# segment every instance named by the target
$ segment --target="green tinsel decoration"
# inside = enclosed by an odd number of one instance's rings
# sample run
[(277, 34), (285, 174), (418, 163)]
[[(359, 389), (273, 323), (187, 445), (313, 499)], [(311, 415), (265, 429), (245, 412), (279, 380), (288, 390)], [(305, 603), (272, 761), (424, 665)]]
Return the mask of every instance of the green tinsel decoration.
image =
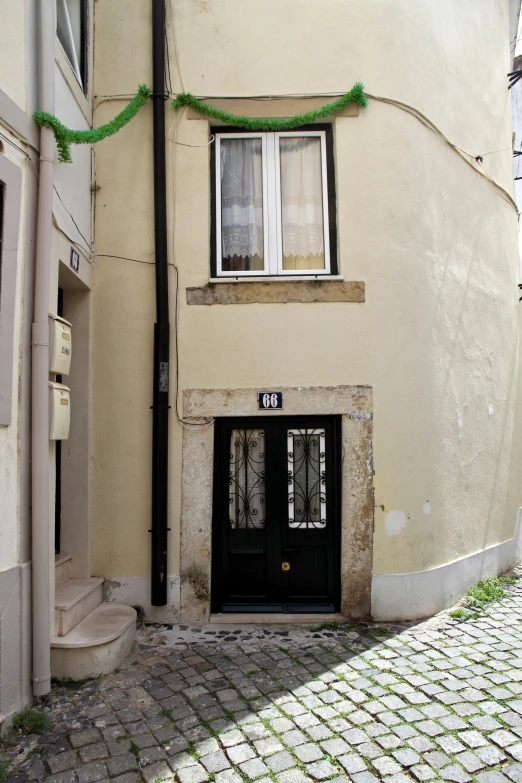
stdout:
[(115, 134), (123, 127), (130, 122), (143, 106), (151, 95), (151, 91), (146, 85), (139, 85), (138, 93), (123, 110), (111, 121), (97, 128), (85, 130), (72, 130), (63, 125), (55, 116), (44, 112), (35, 112), (33, 118), (37, 124), (53, 130), (57, 146), (59, 162), (72, 162), (70, 151), (70, 144), (90, 144), (95, 143)]
[(355, 103), (361, 107), (366, 107), (368, 102), (364, 92), (364, 85), (358, 81), (350, 91), (338, 99), (318, 109), (288, 118), (254, 118), (235, 115), (213, 107), (188, 93), (181, 93), (173, 100), (171, 105), (172, 109), (177, 110), (184, 106), (189, 106), (206, 116), (224, 123), (254, 131), (282, 131), (296, 128), (330, 116), (340, 111), (351, 103)]

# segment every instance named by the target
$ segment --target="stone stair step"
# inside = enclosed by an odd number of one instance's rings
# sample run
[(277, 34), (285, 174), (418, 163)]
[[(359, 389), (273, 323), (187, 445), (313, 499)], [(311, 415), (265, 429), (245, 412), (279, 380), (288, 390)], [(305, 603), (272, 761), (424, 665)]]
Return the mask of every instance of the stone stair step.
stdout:
[(132, 607), (115, 603), (101, 603), (70, 631), (64, 636), (57, 636), (51, 640), (51, 667), (53, 676), (60, 679), (69, 678), (77, 680), (108, 673), (119, 667), (130, 651), (134, 639), (136, 627), (136, 612)]
[(102, 588), (104, 578), (86, 578), (84, 579), (70, 579), (56, 588), (55, 597), (56, 632), (59, 637), (65, 636), (103, 601)]
[(63, 584), (71, 578), (71, 564), (72, 556), (66, 553), (62, 553), (55, 556), (55, 584), (56, 588)]

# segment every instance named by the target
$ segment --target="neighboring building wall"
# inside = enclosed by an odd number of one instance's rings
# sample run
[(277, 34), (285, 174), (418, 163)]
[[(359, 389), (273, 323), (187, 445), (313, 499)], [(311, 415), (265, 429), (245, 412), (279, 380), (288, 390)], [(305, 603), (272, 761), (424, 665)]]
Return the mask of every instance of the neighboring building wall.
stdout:
[[(30, 407), (31, 327), (33, 313), (34, 251), (39, 132), (31, 117), (38, 104), (36, 3), (32, 0), (16, 3), (0, 1), (1, 34), (0, 69), (0, 181), (7, 183), (2, 265), (0, 323), (0, 726), (5, 728), (14, 713), (31, 703), (31, 676)], [(89, 146), (73, 149), (73, 165), (56, 165), (55, 184), (64, 204), (57, 196), (53, 209), (58, 227), (53, 230), (49, 311), (56, 312), (59, 285), (64, 289), (64, 299), (78, 328), (78, 364), (74, 378), (77, 412), (73, 419), (73, 436), (63, 454), (64, 470), (64, 537), (69, 545), (72, 538), (82, 576), (90, 576), (89, 466), (90, 334), (90, 273), (92, 151)], [(92, 64), (90, 70), (91, 86), (86, 97), (76, 81), (71, 68), (57, 40), (56, 45), (56, 113), (69, 127), (90, 128), (92, 93)], [(49, 511), (50, 583), (54, 586), (55, 445), (49, 444), (50, 507)], [(79, 275), (68, 268), (71, 243), (84, 245)], [(54, 589), (51, 589), (51, 620), (54, 624)], [(88, 49), (92, 58), (92, 36)]]
[[(334, 118), (339, 264), (344, 280), (365, 282), (365, 302), (188, 306), (185, 289), (208, 284), (210, 216), (209, 122), (188, 111), (179, 117), (167, 111), (168, 136), (187, 146), (168, 145), (170, 260), (179, 266), (179, 389), (244, 389), (365, 385), (373, 388), (375, 531), (373, 542), (373, 614), (379, 617), (418, 616), (447, 605), (483, 574), (509, 566), (514, 557), (522, 457), (519, 369), (517, 216), (513, 207), (442, 140), (409, 113), (373, 99), (357, 116)], [(402, 101), (427, 115), (454, 144), (472, 154), (496, 152), (484, 158), (484, 170), (512, 193), (511, 120), (506, 74), (510, 69), (508, 3), (438, 2), (307, 0), (299, 5), (279, 0), (240, 1), (173, 0), (184, 90), (206, 97), (341, 93), (361, 79), (369, 93)], [(179, 575), (191, 562), (180, 563), (182, 429), (175, 418), (174, 377), (171, 385), (169, 591), (168, 610), (150, 610), (150, 563), (152, 342), (155, 317), (151, 110), (149, 105), (121, 133), (97, 146), (96, 249), (94, 323), (93, 572), (112, 578), (110, 596), (144, 606), (150, 617), (179, 617)], [(133, 95), (139, 83), (151, 84), (150, 4), (127, 0), (124, 22), (116, 3), (100, 0), (96, 4), (96, 93), (102, 95)], [(121, 104), (107, 101), (96, 112), (96, 125), (112, 118)], [(447, 591), (437, 567), (453, 563), (456, 575)], [(171, 325), (176, 326), (175, 275), (171, 269)], [(403, 589), (414, 589), (417, 602), (401, 609)], [(175, 91), (182, 89), (173, 55), (169, 64)], [(145, 263), (101, 257), (108, 252)], [(487, 560), (471, 556), (491, 547)], [(169, 17), (169, 50), (175, 51)], [(199, 608), (185, 617), (202, 617)]]
[(28, 205), (29, 194), (34, 193), (35, 175), (27, 158), (30, 150), (25, 141), (35, 141), (37, 137), (25, 112), (26, 102), (25, 75), (25, 11), (23, 3), (0, 2), (0, 15), (2, 22), (2, 45), (0, 53), (0, 179), (5, 188), (4, 225), (0, 274), (0, 732), (16, 711), (29, 704), (31, 699), (30, 658), (30, 565), (26, 547), (27, 529), (21, 514), (21, 474), (20, 443), (22, 438), (20, 396), (21, 390), (22, 320), (26, 263), (26, 233), (31, 214)]

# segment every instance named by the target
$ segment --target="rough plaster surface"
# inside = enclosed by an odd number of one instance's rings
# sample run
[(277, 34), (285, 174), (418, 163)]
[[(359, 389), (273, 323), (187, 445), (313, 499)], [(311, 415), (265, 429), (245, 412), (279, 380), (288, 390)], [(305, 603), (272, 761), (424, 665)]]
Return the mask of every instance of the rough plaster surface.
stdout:
[[(372, 565), (373, 528), (372, 389), (364, 386), (283, 388), (284, 415), (342, 415), (342, 504), (341, 527), (341, 610), (344, 616), (354, 619), (366, 617), (370, 614), (370, 593)], [(209, 617), (212, 519), (212, 492), (214, 428), (210, 426), (196, 431), (185, 430), (183, 444), (181, 534), (181, 606), (180, 619), (184, 622), (202, 622)], [(258, 416), (256, 389), (191, 389), (183, 391), (184, 415), (190, 418), (229, 416)]]
[(469, 588), (481, 580), (508, 571), (518, 564), (522, 558), (522, 509), (520, 509), (514, 538), (471, 555), (429, 570), (411, 573), (378, 575), (373, 577), (371, 592), (372, 618), (378, 621), (416, 620), (428, 617), (453, 604), (463, 596)]
[(134, 607), (148, 619), (153, 621), (170, 623), (179, 621), (180, 593), (180, 577), (176, 575), (167, 575), (167, 605), (163, 607), (152, 606), (150, 602), (151, 594), (151, 579), (149, 575), (143, 577), (115, 576), (106, 577), (104, 583), (104, 601), (122, 603)]
[(217, 305), (263, 303), (337, 302), (344, 302), (361, 303), (365, 301), (365, 287), (364, 282), (347, 281), (309, 281), (278, 282), (226, 283), (209, 283), (201, 287), (186, 288), (187, 305)]

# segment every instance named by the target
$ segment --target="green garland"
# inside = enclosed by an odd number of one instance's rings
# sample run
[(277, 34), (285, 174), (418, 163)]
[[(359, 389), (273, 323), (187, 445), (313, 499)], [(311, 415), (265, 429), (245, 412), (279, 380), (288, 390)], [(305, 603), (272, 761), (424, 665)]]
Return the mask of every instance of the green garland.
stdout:
[(97, 128), (85, 130), (72, 130), (63, 125), (55, 116), (44, 112), (35, 112), (33, 118), (37, 124), (53, 130), (58, 150), (58, 162), (72, 162), (70, 151), (70, 144), (93, 144), (116, 133), (124, 126), (131, 121), (147, 101), (151, 94), (151, 90), (146, 85), (140, 85), (137, 94), (123, 110), (111, 121)]
[(330, 116), (339, 112), (351, 103), (355, 103), (361, 107), (366, 107), (368, 102), (364, 92), (364, 86), (358, 81), (350, 91), (338, 99), (318, 109), (288, 118), (254, 118), (235, 115), (213, 107), (188, 93), (181, 93), (173, 100), (171, 105), (172, 109), (177, 110), (184, 106), (189, 106), (204, 115), (227, 124), (243, 128), (252, 131), (282, 131), (296, 128)]

